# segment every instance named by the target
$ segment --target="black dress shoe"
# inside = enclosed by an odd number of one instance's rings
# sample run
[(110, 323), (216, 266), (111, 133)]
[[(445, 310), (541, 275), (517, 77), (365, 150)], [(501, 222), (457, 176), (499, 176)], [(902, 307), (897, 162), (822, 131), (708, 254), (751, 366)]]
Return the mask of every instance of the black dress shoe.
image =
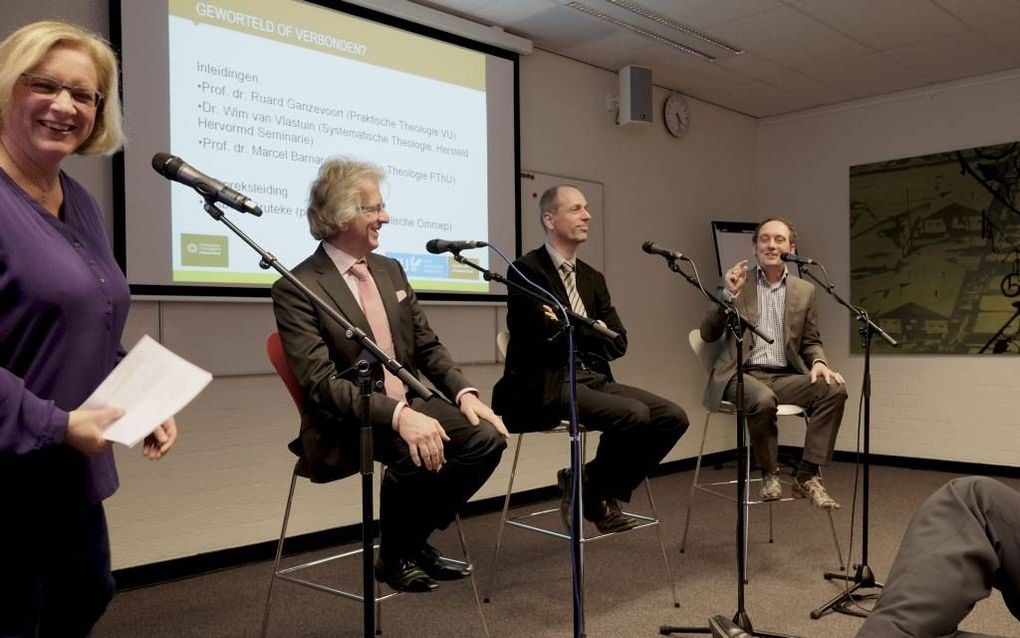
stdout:
[(433, 591), (440, 585), (424, 571), (414, 560), (406, 559), (397, 559), (386, 561), (379, 557), (376, 561), (374, 570), (376, 580), (385, 583), (395, 591), (413, 593), (421, 593)]
[(640, 524), (638, 520), (623, 513), (616, 498), (607, 498), (599, 502), (597, 506), (590, 509), (586, 509), (584, 513), (586, 518), (594, 523), (599, 532), (606, 533), (622, 532), (635, 528)]
[(428, 576), (435, 580), (444, 581), (452, 581), (469, 577), (472, 572), (471, 566), (442, 556), (438, 550), (430, 545), (426, 544), (416, 557), (417, 564)]

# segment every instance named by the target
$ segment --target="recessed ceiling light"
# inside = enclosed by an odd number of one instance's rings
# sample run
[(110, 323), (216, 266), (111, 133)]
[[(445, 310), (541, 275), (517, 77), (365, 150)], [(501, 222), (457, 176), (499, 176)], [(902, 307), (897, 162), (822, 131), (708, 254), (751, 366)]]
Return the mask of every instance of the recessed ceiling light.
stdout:
[(680, 42), (667, 38), (636, 25), (625, 21), (586, 5), (572, 0), (564, 5), (578, 11), (628, 30), (665, 45), (675, 48), (683, 52), (700, 58), (707, 61), (715, 61), (716, 57), (693, 48)]
[(716, 38), (695, 28), (677, 21), (669, 17), (629, 0), (604, 0), (604, 1), (634, 13), (654, 22), (681, 32), (738, 55), (746, 52), (742, 49)]

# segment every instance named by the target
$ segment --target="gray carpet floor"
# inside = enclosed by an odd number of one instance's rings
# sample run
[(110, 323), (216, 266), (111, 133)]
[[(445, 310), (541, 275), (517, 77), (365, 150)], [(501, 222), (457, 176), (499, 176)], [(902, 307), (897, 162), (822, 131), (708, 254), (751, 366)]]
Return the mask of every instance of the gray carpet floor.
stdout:
[[(680, 606), (675, 608), (653, 528), (613, 536), (585, 545), (585, 615), (587, 636), (656, 636), (660, 625), (704, 625), (709, 615), (732, 616), (737, 607), (734, 541), (735, 509), (728, 500), (697, 494), (686, 552), (681, 555), (679, 547), (693, 471), (654, 478), (651, 483), (660, 515), (667, 555), (676, 581)], [(842, 584), (822, 579), (823, 572), (836, 569), (838, 562), (825, 514), (799, 501), (774, 505), (774, 542), (769, 544), (767, 507), (753, 507), (750, 519), (749, 582), (745, 590), (745, 607), (756, 628), (806, 637), (849, 637), (855, 635), (861, 619), (833, 612), (813, 621), (808, 614), (841, 591)], [(499, 513), (467, 517), (462, 523), (476, 567), (478, 588), (492, 600), (483, 606), (491, 636), (568, 636), (572, 634), (571, 581), (566, 542), (523, 530), (509, 528), (504, 537), (498, 571), (490, 569)], [(119, 593), (93, 633), (96, 638), (258, 636), (272, 562), (263, 562), (173, 582)], [(868, 562), (879, 580), (886, 575), (905, 528), (919, 502), (956, 474), (875, 466), (871, 474), (872, 487)], [(382, 604), (383, 636), (453, 636), (484, 635), (469, 583), (444, 583), (437, 593), (401, 596)], [(268, 635), (279, 637), (358, 636), (362, 626), (360, 605), (283, 582), (276, 583)], [(961, 628), (1005, 636), (1020, 636), (1020, 625), (1009, 613), (997, 592), (977, 607)], [(827, 470), (826, 483), (844, 508), (834, 515), (844, 558), (849, 544), (854, 466), (837, 462)], [(314, 577), (357, 589), (361, 563), (355, 558), (315, 569)], [(446, 553), (454, 556), (459, 548), (455, 533), (447, 530), (432, 540)], [(858, 512), (851, 561), (860, 562), (860, 516)], [(733, 469), (708, 469), (708, 478), (729, 478)], [(630, 510), (639, 511), (647, 504), (639, 491)], [(1020, 480), (1003, 479), (1004, 483), (1020, 490)], [(555, 527), (559, 517), (545, 519)]]

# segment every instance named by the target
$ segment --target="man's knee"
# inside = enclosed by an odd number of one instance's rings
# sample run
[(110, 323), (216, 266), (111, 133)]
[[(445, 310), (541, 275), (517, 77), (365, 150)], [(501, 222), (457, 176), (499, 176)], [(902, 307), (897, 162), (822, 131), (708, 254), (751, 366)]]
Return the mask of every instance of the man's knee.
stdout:
[(749, 414), (761, 414), (776, 413), (778, 408), (779, 402), (774, 392), (768, 387), (762, 385), (752, 390), (748, 387), (745, 387), (745, 408)]
[(478, 458), (496, 457), (498, 459), (507, 446), (507, 441), (498, 433), (493, 425), (485, 421), (481, 421), (472, 434), (468, 444), (465, 448), (465, 452)]
[(829, 387), (826, 397), (840, 405), (844, 404), (848, 398), (848, 392), (845, 383), (832, 383)]
[(689, 419), (684, 409), (678, 405), (667, 401), (664, 412), (664, 421), (682, 434), (689, 428)]
[(651, 412), (649, 406), (638, 401), (627, 401), (622, 411), (623, 418), (621, 419), (623, 427), (638, 427), (647, 425), (652, 421)]

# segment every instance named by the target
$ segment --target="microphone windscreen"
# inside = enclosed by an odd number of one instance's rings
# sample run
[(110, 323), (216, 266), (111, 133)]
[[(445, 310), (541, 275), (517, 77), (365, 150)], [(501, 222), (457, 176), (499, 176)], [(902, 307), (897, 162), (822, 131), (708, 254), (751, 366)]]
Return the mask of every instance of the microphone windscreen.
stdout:
[(169, 178), (173, 178), (183, 161), (179, 158), (168, 153), (156, 153), (152, 159), (152, 165), (155, 170), (162, 175)]

